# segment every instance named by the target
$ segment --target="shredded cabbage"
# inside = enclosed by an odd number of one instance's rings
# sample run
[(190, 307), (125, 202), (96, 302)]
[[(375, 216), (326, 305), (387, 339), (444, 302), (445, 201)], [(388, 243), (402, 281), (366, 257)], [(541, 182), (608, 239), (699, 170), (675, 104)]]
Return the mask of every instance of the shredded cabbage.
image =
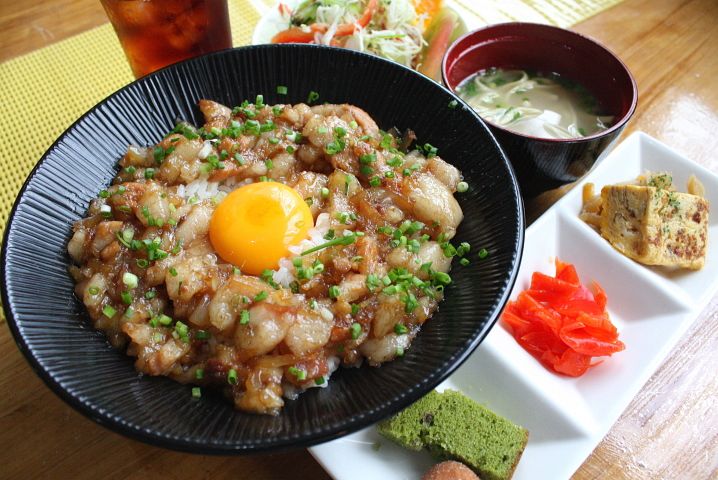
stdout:
[(329, 45), (336, 44), (358, 51), (372, 53), (409, 67), (416, 67), (424, 44), (422, 27), (423, 23), (417, 14), (412, 0), (379, 0), (377, 11), (365, 29), (358, 25), (354, 35), (335, 37), (338, 26), (342, 24), (355, 24), (361, 17), (369, 0), (304, 0), (291, 15), (291, 23), (298, 26), (319, 23), (328, 25), (327, 32), (316, 35), (316, 43)]

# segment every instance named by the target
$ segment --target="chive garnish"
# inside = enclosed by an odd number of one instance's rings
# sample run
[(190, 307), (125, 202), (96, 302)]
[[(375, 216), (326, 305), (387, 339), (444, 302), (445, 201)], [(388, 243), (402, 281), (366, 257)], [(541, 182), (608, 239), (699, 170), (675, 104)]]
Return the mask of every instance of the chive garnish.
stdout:
[(350, 328), (351, 336), (352, 339), (355, 340), (361, 335), (361, 326), (360, 324), (356, 322), (352, 324)]
[(237, 371), (233, 368), (231, 369), (230, 369), (228, 373), (227, 378), (228, 383), (232, 385), (236, 385), (238, 382), (238, 376)]
[(306, 250), (301, 253), (301, 257), (307, 255), (323, 249), (339, 245), (350, 245), (356, 241), (357, 234), (352, 232), (342, 237), (338, 237), (334, 239), (329, 241)]

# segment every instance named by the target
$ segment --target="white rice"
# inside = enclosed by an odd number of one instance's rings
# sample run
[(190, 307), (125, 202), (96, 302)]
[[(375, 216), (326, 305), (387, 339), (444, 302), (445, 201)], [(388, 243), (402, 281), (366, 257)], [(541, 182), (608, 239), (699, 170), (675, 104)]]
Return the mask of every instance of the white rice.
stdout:
[(230, 177), (224, 182), (219, 186), (219, 190), (223, 191), (228, 193), (236, 189), (255, 182), (252, 178), (247, 178), (243, 180), (239, 180), (235, 177)]
[[(321, 213), (318, 216), (314, 227), (309, 230), (308, 237), (298, 244), (289, 247), (289, 251), (293, 256), (297, 256), (306, 250), (326, 242), (324, 238), (330, 227), (330, 217), (328, 213)], [(279, 268), (273, 273), (273, 280), (279, 284), (286, 288), (296, 279), (295, 274), (296, 270), (290, 257), (285, 257), (279, 260)]]
[(176, 194), (185, 198), (186, 200), (194, 197), (197, 201), (201, 201), (215, 197), (219, 192), (219, 182), (211, 182), (206, 179), (208, 178), (200, 178), (193, 181), (186, 185), (178, 185)]
[(209, 155), (213, 153), (213, 146), (211, 142), (209, 141), (205, 141), (203, 145), (203, 146), (198, 153), (198, 157), (202, 160), (205, 160)]
[(328, 373), (323, 377), (324, 381), (321, 385), (317, 385), (314, 380), (304, 383), (300, 388), (288, 382), (283, 382), (282, 384), (284, 397), (291, 400), (294, 400), (303, 392), (310, 388), (325, 388), (329, 385), (329, 380), (333, 372), (337, 370), (341, 363), (340, 357), (332, 356), (327, 359)]

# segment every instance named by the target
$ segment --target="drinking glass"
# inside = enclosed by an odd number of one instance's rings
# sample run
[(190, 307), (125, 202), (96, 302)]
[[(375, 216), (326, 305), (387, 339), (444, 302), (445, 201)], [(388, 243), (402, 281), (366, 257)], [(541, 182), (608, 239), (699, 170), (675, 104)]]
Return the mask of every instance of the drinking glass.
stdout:
[(131, 68), (137, 79), (167, 65), (202, 54), (232, 47), (227, 0), (100, 0), (118, 36)]

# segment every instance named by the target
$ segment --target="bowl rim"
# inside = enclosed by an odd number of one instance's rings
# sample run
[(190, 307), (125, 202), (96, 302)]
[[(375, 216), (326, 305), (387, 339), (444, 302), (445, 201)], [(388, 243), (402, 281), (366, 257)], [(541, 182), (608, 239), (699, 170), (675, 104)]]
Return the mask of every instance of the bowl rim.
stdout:
[[(235, 51), (287, 48), (302, 49), (327, 49), (339, 51), (343, 54), (367, 57), (371, 61), (383, 62), (425, 78), (454, 98), (459, 99), (450, 89), (411, 69), (392, 61), (366, 53), (341, 48), (318, 45), (294, 44), (279, 45), (265, 44), (261, 45), (249, 45), (226, 49), (195, 57), (172, 64), (133, 81), (108, 95), (90, 108), (62, 132), (41, 157), (28, 175), (18, 193), (8, 217), (0, 251), (0, 299), (8, 326), (18, 348), (32, 369), (50, 390), (81, 414), (98, 424), (132, 439), (151, 445), (187, 453), (218, 455), (236, 455), (283, 451), (299, 448), (304, 448), (336, 439), (372, 425), (413, 403), (441, 383), (463, 364), (481, 343), (495, 325), (503, 307), (508, 300), (517, 279), (524, 248), (526, 219), (524, 206), (515, 172), (505, 153), (491, 131), (486, 128), (505, 165), (515, 192), (515, 205), (518, 214), (515, 225), (517, 236), (513, 246), (513, 261), (502, 293), (495, 301), (496, 308), (491, 312), (484, 327), (464, 349), (433, 381), (421, 384), (403, 397), (397, 397), (386, 400), (381, 406), (366, 414), (349, 417), (331, 429), (327, 428), (295, 439), (259, 444), (198, 442), (195, 438), (175, 436), (154, 428), (146, 428), (95, 404), (91, 397), (83, 398), (70, 392), (43, 364), (15, 318), (15, 301), (11, 301), (7, 286), (8, 262), (8, 248), (13, 246), (17, 211), (31, 182), (50, 155), (85, 118), (93, 114), (111, 99), (137, 84), (146, 82), (166, 71), (175, 69), (182, 65), (202, 62), (204, 58), (230, 55)], [(472, 109), (468, 109), (480, 122), (485, 123)]]
[(504, 22), (489, 25), (467, 32), (455, 40), (447, 49), (442, 59), (441, 68), (442, 80), (445, 87), (458, 97), (468, 108), (472, 108), (456, 93), (456, 87), (452, 87), (449, 80), (448, 58), (461, 42), (483, 32), (491, 31), (498, 28), (536, 28), (558, 32), (563, 35), (593, 44), (604, 51), (617, 62), (627, 75), (631, 85), (631, 105), (621, 119), (605, 130), (583, 137), (562, 139), (532, 136), (505, 128), (481, 117), (487, 125), (502, 132), (528, 140), (563, 145), (570, 145), (603, 138), (623, 129), (634, 114), (637, 107), (638, 97), (638, 90), (636, 80), (627, 66), (616, 54), (600, 42), (586, 35), (564, 28), (551, 25), (529, 22)]

